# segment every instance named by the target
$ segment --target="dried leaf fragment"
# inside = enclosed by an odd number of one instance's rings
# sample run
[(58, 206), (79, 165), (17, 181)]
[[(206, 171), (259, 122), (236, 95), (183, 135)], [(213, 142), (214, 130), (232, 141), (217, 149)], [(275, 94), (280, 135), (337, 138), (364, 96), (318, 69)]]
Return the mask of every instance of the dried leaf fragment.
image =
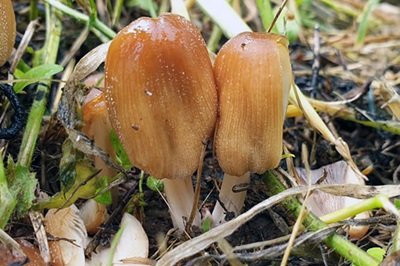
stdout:
[[(344, 161), (338, 161), (338, 162), (324, 166), (318, 169), (311, 170), (310, 174), (312, 185), (319, 181), (319, 179), (323, 178), (321, 184), (351, 184), (366, 185), (363, 179), (359, 178), (358, 174)], [(314, 191), (310, 196), (306, 202), (306, 204), (314, 214), (320, 217), (324, 215), (352, 205), (361, 202), (362, 200), (344, 196), (339, 196), (320, 191)], [(358, 239), (365, 235), (369, 228), (368, 226), (351, 226), (348, 231), (351, 238)], [(306, 170), (302, 168), (296, 168), (303, 184), (307, 184), (307, 177)], [(370, 214), (366, 212), (360, 214), (355, 217), (356, 219), (369, 218)]]

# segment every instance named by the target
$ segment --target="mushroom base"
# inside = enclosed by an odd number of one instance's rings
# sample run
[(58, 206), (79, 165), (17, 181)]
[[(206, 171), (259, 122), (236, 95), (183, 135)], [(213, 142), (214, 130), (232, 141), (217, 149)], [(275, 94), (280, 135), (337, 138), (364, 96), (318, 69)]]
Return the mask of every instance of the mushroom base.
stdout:
[(233, 212), (235, 217), (238, 215), (243, 207), (246, 195), (247, 189), (239, 192), (234, 192), (234, 187), (250, 182), (250, 172), (246, 172), (243, 176), (233, 176), (225, 173), (219, 195), (219, 198), (225, 208), (221, 206), (220, 202), (217, 202), (215, 206), (212, 214), (213, 220), (215, 225), (223, 224), (226, 220), (227, 212)]
[[(186, 222), (190, 215), (193, 206), (194, 198), (194, 191), (191, 176), (186, 178), (174, 179), (163, 179), (164, 185), (164, 189), (169, 206), (171, 214), (172, 221), (174, 226), (182, 230), (185, 230)], [(200, 216), (198, 212), (193, 221), (193, 225), (200, 226)]]

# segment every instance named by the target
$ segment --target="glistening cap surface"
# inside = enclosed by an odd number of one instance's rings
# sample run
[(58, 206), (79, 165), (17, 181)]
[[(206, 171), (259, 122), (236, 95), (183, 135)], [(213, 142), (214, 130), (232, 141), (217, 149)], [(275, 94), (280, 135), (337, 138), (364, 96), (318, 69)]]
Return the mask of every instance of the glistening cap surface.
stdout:
[(112, 124), (119, 136), (127, 152), (130, 159), (134, 165), (159, 178), (181, 178), (189, 176), (196, 170), (204, 140), (211, 135), (215, 124), (217, 108), (217, 94), (211, 64), (205, 44), (198, 30), (188, 21), (182, 17), (170, 14), (165, 14), (156, 19), (144, 18), (138, 19), (122, 30), (112, 42), (106, 60), (106, 99)]
[(280, 35), (263, 33), (249, 33), (240, 34), (229, 41), (223, 46), (216, 58), (214, 70), (219, 96), (219, 119), (217, 127), (215, 143), (218, 161), (224, 172), (234, 176), (241, 176), (247, 172), (262, 173), (277, 166), (280, 160), (282, 152), (282, 144), (283, 124), (287, 103), (288, 95), (292, 78), (290, 60), (288, 50), (288, 43), (285, 37)]
[(12, 51), (15, 40), (16, 30), (16, 26), (15, 17), (11, 0), (0, 0), (0, 67), (4, 64), (10, 56)]

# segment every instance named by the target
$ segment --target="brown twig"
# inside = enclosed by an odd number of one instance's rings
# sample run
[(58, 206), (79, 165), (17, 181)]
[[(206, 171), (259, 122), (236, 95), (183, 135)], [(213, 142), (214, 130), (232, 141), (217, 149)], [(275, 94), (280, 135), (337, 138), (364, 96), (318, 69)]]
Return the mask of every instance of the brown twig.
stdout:
[(287, 0), (284, 0), (280, 6), (277, 13), (276, 14), (270, 26), (267, 31), (269, 34), (273, 28), (283, 9), (286, 5), (287, 4)]
[(203, 142), (203, 147), (200, 156), (199, 161), (196, 178), (195, 197), (193, 203), (191, 212), (186, 224), (185, 229), (186, 232), (190, 233), (190, 229), (192, 224), (195, 217), (198, 212), (198, 205), (200, 197), (201, 183), (201, 178), (204, 158), (207, 145), (206, 141), (204, 144)]

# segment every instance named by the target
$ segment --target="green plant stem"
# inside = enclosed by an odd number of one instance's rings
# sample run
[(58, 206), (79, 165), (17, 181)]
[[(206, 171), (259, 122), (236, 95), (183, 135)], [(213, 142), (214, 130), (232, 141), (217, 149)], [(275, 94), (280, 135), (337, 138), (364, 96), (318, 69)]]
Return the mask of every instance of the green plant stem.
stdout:
[[(265, 31), (269, 28), (274, 18), (274, 16), (270, 0), (258, 0), (256, 1), (257, 5), (257, 9), (258, 7), (260, 17)], [(277, 33), (278, 33), (276, 27), (277, 26), (273, 26), (272, 32)]]
[(29, 17), (30, 21), (31, 21), (35, 20), (38, 16), (38, 7), (37, 9), (38, 0), (31, 0), (30, 3), (29, 13)]
[(148, 7), (150, 15), (152, 18), (156, 18), (157, 16), (156, 5), (154, 1), (155, 0), (150, 0), (152, 1), (148, 1)]
[(390, 200), (386, 197), (381, 195), (377, 195), (377, 196), (364, 200), (359, 203), (346, 207), (334, 212), (328, 214), (321, 217), (321, 220), (328, 224), (338, 222), (357, 215), (364, 212), (379, 208), (384, 208), (385, 206), (389, 201)]
[(89, 26), (91, 27), (93, 24), (97, 19), (97, 9), (96, 4), (94, 0), (89, 0), (90, 13), (89, 16)]
[(378, 5), (380, 1), (378, 0), (369, 0), (366, 5), (361, 15), (361, 19), (357, 32), (357, 38), (356, 43), (359, 45), (363, 43), (364, 42), (368, 27), (368, 22), (372, 12), (374, 8)]
[(122, 10), (124, 4), (124, 0), (116, 0), (116, 2), (113, 10), (112, 19), (112, 25), (114, 25), (115, 26), (118, 21), (119, 21)]
[(7, 179), (5, 173), (3, 161), (2, 156), (0, 156), (0, 229), (3, 229), (7, 224), (14, 210), (16, 205), (16, 201), (9, 189)]
[(390, 253), (393, 254), (398, 251), (400, 250), (400, 223), (398, 220), (397, 225), (397, 227), (392, 238), (392, 247)]
[[(21, 149), (18, 158), (18, 164), (20, 165), (29, 167), (32, 159), (36, 144), (47, 103), (47, 98), (49, 91), (50, 81), (44, 81), (44, 85), (38, 85), (37, 89), (28, 118), (21, 145)], [(48, 4), (46, 4), (46, 30), (47, 28), (45, 44), (40, 53), (41, 57), (38, 61), (39, 64), (54, 64), (56, 61), (62, 27), (59, 14), (56, 14), (55, 10)]]
[(372, 121), (360, 120), (353, 117), (343, 117), (342, 119), (350, 121), (369, 127), (382, 130), (398, 135), (400, 135), (400, 127), (394, 123), (393, 124), (387, 121)]
[(108, 266), (112, 266), (113, 265), (113, 261), (117, 246), (118, 246), (119, 240), (121, 239), (124, 229), (125, 231), (125, 226), (122, 226), (117, 232), (114, 237), (111, 243), (110, 251), (109, 253), (109, 257), (108, 257), (106, 265)]
[(210, 37), (207, 43), (207, 47), (210, 51), (214, 52), (217, 50), (219, 42), (220, 41), (222, 36), (222, 32), (218, 25), (214, 24), (213, 27)]
[[(71, 17), (72, 17), (81, 22), (88, 23), (89, 23), (90, 18), (86, 15), (79, 12), (71, 8), (56, 0), (45, 0), (45, 2), (64, 13)], [(115, 37), (116, 33), (111, 29), (108, 27), (98, 19), (97, 18), (92, 21), (91, 25), (93, 29), (95, 29), (105, 36), (110, 40)]]
[(169, 8), (169, 0), (162, 0), (160, 4), (159, 3), (159, 7), (158, 14), (162, 14), (163, 13), (168, 12)]
[[(356, 265), (361, 266), (375, 266), (379, 265), (379, 262), (345, 238), (334, 233), (323, 240), (326, 245), (336, 251), (337, 253)], [(286, 190), (286, 188), (276, 176), (271, 171), (267, 171), (263, 176), (263, 179), (268, 191), (269, 196), (275, 195)], [(317, 217), (311, 213), (308, 213), (303, 221), (303, 225), (310, 231), (317, 231), (327, 227), (328, 226)], [(297, 217), (300, 213), (302, 205), (295, 197), (290, 197), (280, 203), (284, 208)]]
[(143, 185), (144, 175), (144, 171), (141, 171), (139, 178), (139, 193), (143, 194)]

